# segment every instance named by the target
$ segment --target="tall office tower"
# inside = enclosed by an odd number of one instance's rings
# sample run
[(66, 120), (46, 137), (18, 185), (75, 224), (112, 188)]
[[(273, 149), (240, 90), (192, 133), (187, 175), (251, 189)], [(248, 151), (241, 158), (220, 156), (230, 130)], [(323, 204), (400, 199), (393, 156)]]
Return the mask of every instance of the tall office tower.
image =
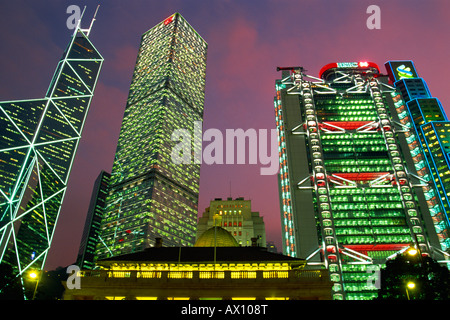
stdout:
[(11, 265), (19, 275), (30, 269), (42, 269), (50, 248), (72, 165), (99, 74), (103, 61), (102, 57), (88, 38), (90, 30), (77, 27), (66, 50), (58, 64), (45, 98), (41, 99), (1, 102), (0, 109), (0, 261)]
[(221, 226), (232, 234), (240, 246), (252, 246), (252, 239), (256, 239), (256, 245), (263, 247), (266, 247), (266, 235), (264, 219), (258, 213), (251, 210), (251, 201), (243, 198), (237, 198), (235, 199), (229, 198), (223, 201), (220, 197), (210, 202), (210, 207), (206, 208), (203, 216), (199, 219), (197, 231), (197, 238), (201, 236), (205, 231), (215, 226)]
[(448, 252), (450, 248), (450, 225), (449, 221), (450, 205), (448, 197), (450, 193), (450, 177), (448, 148), (449, 144), (449, 128), (450, 124), (439, 100), (432, 96), (425, 81), (419, 77), (413, 61), (388, 61), (385, 65), (391, 81), (397, 90), (392, 93), (395, 104), (397, 120), (409, 130), (405, 134), (409, 149), (413, 158), (417, 174), (423, 182), (423, 188), (429, 209), (441, 244), (441, 248), (444, 252)]
[(276, 96), (274, 101), (279, 139), (280, 169), (279, 178), (280, 202), (283, 242), (283, 252), (292, 256), (306, 258), (309, 264), (323, 264), (330, 272), (331, 279), (334, 283), (332, 294), (334, 299), (361, 300), (377, 297), (376, 270), (384, 265), (395, 254), (412, 246), (417, 247), (424, 254), (440, 260), (444, 258), (440, 236), (435, 228), (435, 217), (428, 193), (430, 187), (418, 173), (417, 160), (410, 151), (412, 128), (398, 121), (397, 107), (405, 101), (385, 75), (381, 74), (377, 65), (371, 62), (347, 63), (331, 63), (321, 69), (319, 77), (307, 75), (301, 67), (282, 68), (282, 78), (276, 81)]
[(83, 232), (76, 264), (81, 268), (86, 269), (92, 269), (94, 266), (94, 262), (96, 246), (99, 240), (99, 235), (100, 227), (104, 211), (105, 203), (108, 191), (108, 185), (111, 175), (104, 171), (101, 172), (95, 181), (88, 211)]
[(106, 201), (97, 254), (98, 259), (140, 250), (153, 246), (156, 237), (162, 238), (165, 246), (187, 246), (195, 244), (200, 170), (200, 164), (194, 159), (189, 163), (178, 163), (172, 159), (172, 152), (179, 141), (172, 141), (172, 134), (179, 129), (186, 130), (193, 136), (192, 141), (182, 141), (196, 150), (201, 146), (201, 125), (200, 135), (196, 134), (203, 118), (205, 86), (207, 44), (180, 14), (176, 13), (143, 34), (119, 138), (109, 186), (109, 194)]

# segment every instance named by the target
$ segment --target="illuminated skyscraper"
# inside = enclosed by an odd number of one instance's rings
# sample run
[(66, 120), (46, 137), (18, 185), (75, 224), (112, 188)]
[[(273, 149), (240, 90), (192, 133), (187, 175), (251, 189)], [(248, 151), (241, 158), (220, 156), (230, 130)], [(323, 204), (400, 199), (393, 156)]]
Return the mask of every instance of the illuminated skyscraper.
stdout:
[(450, 207), (449, 197), (450, 193), (450, 169), (449, 152), (450, 124), (439, 100), (432, 96), (425, 81), (420, 78), (412, 61), (389, 61), (385, 65), (391, 81), (397, 90), (392, 94), (399, 122), (409, 130), (405, 134), (407, 144), (414, 162), (414, 166), (418, 175), (423, 183), (423, 190), (432, 219), (441, 244), (441, 249), (450, 252), (450, 225), (449, 221)]
[[(371, 299), (377, 296), (376, 270), (384, 265), (387, 259), (410, 246), (418, 247), (423, 254), (442, 260), (448, 247), (447, 220), (428, 170), (427, 161), (413, 124), (404, 122), (427, 113), (435, 120), (446, 119), (442, 110), (433, 98), (422, 96), (423, 101), (413, 98), (406, 109), (407, 98), (405, 94), (419, 95), (426, 89), (423, 80), (415, 77), (401, 83), (410, 82), (416, 85), (403, 86), (382, 74), (376, 64), (369, 62), (331, 63), (322, 68), (318, 78), (305, 74), (302, 67), (282, 68), (282, 78), (276, 81), (275, 109), (279, 139), (280, 169), (279, 178), (280, 204), (284, 253), (295, 257), (306, 258), (309, 264), (321, 264), (329, 269), (331, 279), (334, 283), (333, 299)], [(410, 116), (418, 102), (427, 111)], [(405, 120), (406, 112), (410, 118)]]
[(142, 250), (153, 245), (155, 238), (162, 238), (165, 246), (187, 246), (195, 244), (200, 170), (200, 163), (180, 164), (172, 162), (171, 152), (178, 141), (172, 141), (172, 133), (178, 129), (186, 129), (193, 135), (192, 141), (185, 141), (195, 148), (202, 142), (194, 139), (196, 126), (203, 120), (205, 85), (207, 44), (180, 14), (176, 13), (143, 34), (131, 85), (115, 156), (98, 246), (97, 257), (102, 258)]
[(42, 270), (50, 248), (72, 165), (101, 67), (104, 60), (88, 38), (90, 29), (81, 29), (77, 27), (66, 50), (58, 64), (45, 98), (41, 99), (0, 102), (0, 262), (12, 265), (15, 271), (20, 275), (30, 268)]
[(94, 267), (94, 262), (96, 247), (99, 237), (99, 232), (102, 219), (104, 212), (105, 203), (108, 191), (108, 185), (110, 177), (110, 174), (102, 170), (95, 182), (87, 215), (83, 232), (76, 264), (81, 268), (90, 269)]

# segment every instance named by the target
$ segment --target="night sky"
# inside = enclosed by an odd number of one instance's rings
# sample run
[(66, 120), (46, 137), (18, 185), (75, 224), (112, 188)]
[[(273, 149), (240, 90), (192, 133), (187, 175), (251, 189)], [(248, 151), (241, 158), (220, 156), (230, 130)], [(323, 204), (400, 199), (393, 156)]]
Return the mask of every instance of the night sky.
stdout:
[[(377, 63), (385, 73), (384, 63), (389, 60), (413, 60), (420, 76), (425, 79), (433, 96), (439, 98), (448, 113), (450, 107), (447, 71), (450, 67), (450, 1), (399, 0), (385, 1), (342, 0), (338, 1), (300, 0), (232, 0), (228, 1), (198, 0), (61, 1), (3, 0), (0, 4), (1, 17), (0, 22), (0, 100), (17, 100), (44, 97), (56, 66), (73, 32), (67, 28), (66, 21), (70, 15), (65, 12), (69, 5), (88, 6), (81, 26), (88, 27), (98, 3), (100, 7), (90, 38), (105, 60), (73, 166), (66, 195), (45, 269), (73, 264), (76, 258), (94, 181), (101, 170), (111, 170), (124, 110), (141, 36), (144, 32), (174, 13), (179, 12), (209, 44), (203, 129), (216, 128), (225, 133), (226, 129), (272, 129), (276, 126), (273, 104), (275, 79), (280, 77), (277, 66), (303, 66), (310, 75), (317, 76), (321, 67), (331, 62), (370, 61)], [(252, 209), (264, 217), (268, 241), (274, 241), (281, 252), (281, 234), (277, 179), (276, 175), (260, 176), (261, 165), (205, 165), (201, 167), (199, 215), (209, 206), (209, 201), (218, 197), (241, 197), (252, 200)], [(381, 8), (381, 29), (370, 30), (365, 24), (370, 15), (365, 10), (373, 3)]]

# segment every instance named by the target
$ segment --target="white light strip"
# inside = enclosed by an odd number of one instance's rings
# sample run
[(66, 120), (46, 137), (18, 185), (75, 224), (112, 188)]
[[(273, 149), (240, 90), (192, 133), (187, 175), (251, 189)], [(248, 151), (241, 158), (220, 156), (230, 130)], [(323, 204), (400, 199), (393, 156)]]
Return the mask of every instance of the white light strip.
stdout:
[(369, 182), (369, 185), (373, 186), (374, 184), (378, 184), (376, 183), (383, 181), (381, 180), (386, 180), (387, 177), (391, 175), (390, 174), (391, 173), (386, 174)]
[[(364, 86), (363, 84), (359, 84), (346, 90), (347, 93), (366, 93), (367, 91), (367, 86)], [(359, 90), (352, 90), (355, 88), (359, 88)], [(363, 90), (364, 89), (366, 90)]]
[(56, 173), (52, 167), (46, 160), (38, 150), (35, 150), (35, 151), (38, 155), (41, 161), (42, 160), (43, 160), (51, 170), (61, 182), (62, 183), (64, 184), (62, 185), (66, 185), (62, 178)]
[(395, 91), (395, 88), (382, 82), (377, 82), (380, 84), (382, 85), (380, 86), (383, 86), (388, 87), (386, 88), (390, 90), (388, 91)]
[[(356, 129), (356, 131), (358, 131), (363, 130), (361, 129), (369, 126), (370, 126), (375, 123), (377, 123), (377, 121), (374, 121), (370, 122)], [(371, 129), (373, 128), (372, 126)]]
[(390, 256), (387, 257), (386, 260), (389, 260), (397, 256), (397, 254), (400, 254), (406, 251), (409, 247), (410, 246), (406, 246), (400, 250), (396, 252)]
[(280, 81), (282, 82), (280, 83), (285, 84), (293, 84), (292, 80), (291, 82), (290, 79), (291, 81), (291, 76), (288, 76)]
[(311, 82), (315, 84), (321, 83), (325, 83), (325, 81), (323, 79), (315, 77), (315, 76), (308, 75), (304, 74), (305, 77), (319, 81), (317, 82)]
[(309, 260), (313, 257), (318, 253), (320, 252), (320, 248), (317, 249), (312, 253), (304, 260), (308, 261)]
[(299, 186), (312, 177), (312, 175), (311, 175), (307, 177), (302, 180), (296, 184), (298, 185), (296, 186)]
[(53, 101), (51, 98), (51, 102), (52, 104), (63, 117), (66, 121), (68, 125), (72, 128), (78, 137), (79, 138), (81, 138), (81, 133), (76, 130), (72, 124), (71, 121), (68, 120), (64, 113), (58, 107)]
[(410, 175), (424, 182), (425, 184), (426, 182), (426, 186), (428, 185), (428, 181), (408, 171), (407, 170), (408, 175)]
[(344, 133), (346, 132), (346, 130), (342, 128), (331, 124), (327, 122), (322, 122), (322, 123), (327, 125), (331, 127), (333, 127), (339, 130)]
[(407, 133), (408, 131), (409, 133), (410, 129), (409, 127), (398, 122), (394, 120), (392, 120), (390, 121), (398, 125), (403, 128)]
[[(291, 128), (291, 133), (294, 134), (299, 134), (301, 133), (297, 133), (293, 132), (300, 128), (305, 124), (303, 123), (298, 125), (297, 126), (292, 129)], [(304, 132), (300, 132), (303, 133), (304, 135)]]
[[(341, 72), (342, 71), (337, 71), (334, 73), (342, 75), (341, 76), (336, 78), (332, 80), (332, 83), (349, 83), (351, 82), (351, 78), (349, 74)], [(342, 79), (347, 79), (347, 81), (342, 81)]]
[(349, 180), (339, 176), (337, 176), (333, 174), (331, 176), (335, 177), (336, 178), (340, 179), (349, 183), (353, 185), (356, 185), (356, 182)]
[(346, 185), (340, 182), (336, 181), (332, 179), (330, 179), (330, 182), (332, 182), (341, 186), (346, 186)]
[(358, 260), (362, 262), (367, 262), (367, 261), (362, 259), (362, 258), (355, 256), (347, 252), (343, 251), (342, 252), (343, 254)]
[(369, 261), (372, 261), (372, 258), (368, 256), (356, 251), (351, 249), (344, 246), (343, 249), (344, 250), (346, 250), (358, 255)]
[(337, 93), (337, 91), (336, 90), (326, 86), (318, 84), (316, 84), (316, 86), (322, 89), (326, 89), (324, 90), (326, 91), (322, 92), (316, 89), (314, 89), (315, 92), (321, 94)]

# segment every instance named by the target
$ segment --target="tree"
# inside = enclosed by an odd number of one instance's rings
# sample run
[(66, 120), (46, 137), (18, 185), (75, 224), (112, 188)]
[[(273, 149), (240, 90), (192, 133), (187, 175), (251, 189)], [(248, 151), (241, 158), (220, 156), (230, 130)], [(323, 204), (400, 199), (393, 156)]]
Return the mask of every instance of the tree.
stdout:
[(56, 270), (43, 272), (38, 286), (36, 295), (35, 300), (57, 300), (61, 299), (64, 292), (64, 287), (61, 282), (67, 280), (66, 268), (58, 267)]
[(15, 276), (13, 269), (10, 265), (1, 262), (0, 267), (0, 300), (23, 300), (24, 296), (20, 277)]
[(383, 300), (401, 299), (402, 300), (448, 300), (450, 297), (450, 273), (447, 267), (443, 266), (428, 256), (423, 256), (413, 247), (401, 254), (398, 254), (395, 259), (387, 261), (386, 267), (381, 270), (380, 275), (380, 289), (378, 293), (378, 299)]

